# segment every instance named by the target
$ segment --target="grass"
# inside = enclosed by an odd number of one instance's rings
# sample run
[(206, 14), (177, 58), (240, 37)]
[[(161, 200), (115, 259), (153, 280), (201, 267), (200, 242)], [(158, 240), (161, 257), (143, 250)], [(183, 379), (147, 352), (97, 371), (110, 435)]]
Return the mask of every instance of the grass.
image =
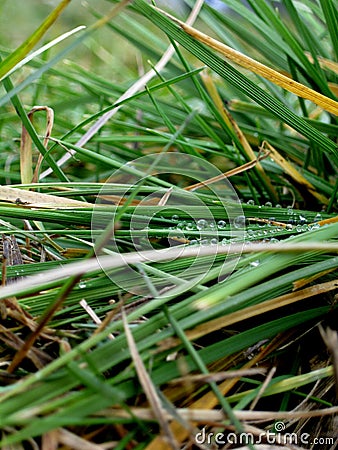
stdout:
[[(250, 9), (237, 0), (225, 0), (226, 12), (205, 4), (191, 4), (184, 17), (173, 16), (141, 0), (88, 5), (74, 14), (67, 1), (59, 2), (32, 26), (14, 51), (7, 35), (8, 47), (1, 47), (0, 142), (0, 202), (2, 245), (0, 412), (1, 448), (144, 449), (212, 448), (221, 432), (226, 444), (234, 437), (256, 435), (256, 443), (235, 441), (255, 449), (260, 436), (266, 443), (271, 432), (291, 433), (299, 447), (310, 448), (304, 437), (308, 432), (311, 442), (320, 439), (321, 448), (334, 448), (337, 376), (337, 174), (337, 11), (332, 0), (310, 2), (280, 1), (274, 10), (266, 0), (249, 1)], [(34, 11), (34, 1), (26, 2), (27, 14)], [(136, 58), (126, 57), (122, 41)], [(38, 50), (49, 41), (49, 50)]]

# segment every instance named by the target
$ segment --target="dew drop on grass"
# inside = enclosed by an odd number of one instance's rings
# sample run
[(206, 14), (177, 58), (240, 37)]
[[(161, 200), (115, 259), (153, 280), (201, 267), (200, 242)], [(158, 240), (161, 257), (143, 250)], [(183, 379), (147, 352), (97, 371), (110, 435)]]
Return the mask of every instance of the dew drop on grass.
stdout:
[(247, 202), (247, 205), (254, 205), (255, 203), (253, 199), (249, 199)]
[(258, 267), (260, 263), (259, 260), (255, 260), (255, 261), (250, 262), (250, 266), (253, 267)]
[(322, 216), (319, 212), (314, 218), (314, 222), (318, 222), (322, 220)]
[(234, 220), (234, 227), (238, 229), (243, 228), (245, 228), (246, 219), (245, 216), (241, 215), (239, 216), (237, 216)]
[(314, 223), (314, 224), (308, 226), (308, 230), (311, 231), (315, 230), (320, 228), (320, 225), (318, 223)]
[(175, 215), (172, 215), (171, 219), (174, 221), (178, 221), (179, 220), (179, 216), (177, 214), (173, 214)]
[(226, 222), (223, 220), (219, 220), (217, 224), (218, 229), (224, 229), (226, 226)]
[(210, 244), (213, 245), (218, 245), (218, 239), (217, 238), (213, 238), (210, 240)]
[(272, 207), (272, 203), (268, 201), (268, 202), (265, 203), (265, 206), (268, 207)]
[(208, 228), (208, 222), (204, 219), (199, 219), (197, 222), (197, 229), (200, 230), (204, 230)]

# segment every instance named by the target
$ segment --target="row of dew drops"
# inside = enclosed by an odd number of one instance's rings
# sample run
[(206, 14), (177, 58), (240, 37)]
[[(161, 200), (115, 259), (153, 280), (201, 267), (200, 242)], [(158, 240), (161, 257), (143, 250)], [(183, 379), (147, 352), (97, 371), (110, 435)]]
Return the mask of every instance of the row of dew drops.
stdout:
[[(216, 222), (212, 220), (209, 221), (203, 218), (196, 220), (198, 221), (181, 219), (177, 213), (172, 216), (172, 220), (176, 222), (176, 226), (170, 228), (171, 232), (178, 231), (179, 233), (193, 231), (208, 232), (209, 236), (198, 239), (190, 239), (189, 245), (228, 245), (235, 242), (250, 241), (257, 241), (265, 243), (277, 243), (280, 241), (275, 237), (271, 237), (271, 235), (289, 235), (295, 232), (300, 233), (321, 228), (319, 223), (322, 219), (322, 215), (318, 213), (310, 220), (303, 214), (296, 211), (291, 206), (286, 209), (285, 220), (281, 221), (271, 217), (263, 220), (247, 218), (243, 215), (239, 215), (233, 219), (230, 226), (229, 222), (221, 219)], [(234, 237), (228, 238), (219, 238), (218, 233), (232, 228)], [(254, 205), (254, 200), (248, 200), (247, 205)], [(273, 207), (272, 203), (268, 202), (263, 206), (268, 207)], [(216, 231), (216, 236), (210, 237), (212, 231)], [(278, 203), (275, 208), (283, 208)], [(251, 227), (247, 229), (246, 228), (250, 223)], [(237, 238), (236, 231), (239, 231)]]

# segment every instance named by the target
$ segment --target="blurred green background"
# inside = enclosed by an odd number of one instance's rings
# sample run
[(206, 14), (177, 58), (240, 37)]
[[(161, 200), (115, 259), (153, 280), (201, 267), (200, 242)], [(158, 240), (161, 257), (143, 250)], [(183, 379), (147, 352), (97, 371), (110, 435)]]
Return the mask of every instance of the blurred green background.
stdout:
[[(68, 54), (68, 58), (86, 68), (96, 72), (98, 68), (103, 71), (112, 73), (118, 77), (124, 75), (113, 69), (119, 66), (136, 66), (136, 54), (133, 47), (124, 39), (119, 36), (106, 26), (98, 30), (88, 39), (74, 51)], [(55, 7), (59, 4), (60, 0), (0, 0), (0, 44), (2, 48), (14, 49), (22, 43), (41, 23)], [(95, 2), (86, 2), (82, 0), (72, 0), (56, 22), (41, 40), (39, 46), (80, 25), (89, 26), (97, 20), (89, 8), (93, 8), (98, 14), (105, 15), (112, 7), (112, 3), (105, 0), (95, 0)], [(66, 45), (70, 41), (66, 40), (65, 42), (57, 45), (51, 52), (57, 53), (62, 45)], [(15, 19), (16, 26), (12, 27)]]

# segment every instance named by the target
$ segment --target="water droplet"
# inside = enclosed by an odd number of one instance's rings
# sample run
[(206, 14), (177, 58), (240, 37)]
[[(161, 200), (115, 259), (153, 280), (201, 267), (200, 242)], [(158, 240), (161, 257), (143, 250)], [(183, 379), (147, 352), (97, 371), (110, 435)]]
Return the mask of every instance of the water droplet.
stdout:
[(191, 240), (189, 244), (192, 245), (198, 245), (198, 241), (194, 239), (195, 240)]
[(221, 242), (221, 245), (224, 246), (231, 244), (230, 243), (230, 241), (225, 238), (223, 238)]
[(278, 204), (278, 203), (274, 206), (277, 208), (282, 208), (281, 204)]
[(287, 213), (288, 215), (292, 215), (293, 213), (293, 208), (290, 206), (288, 206), (287, 209)]
[(255, 260), (255, 261), (250, 262), (250, 266), (252, 267), (256, 267), (259, 266), (260, 263), (259, 260)]
[(193, 230), (194, 228), (194, 224), (192, 222), (188, 222), (186, 225), (186, 230)]
[(208, 228), (208, 222), (204, 219), (199, 219), (197, 222), (197, 229), (200, 230), (206, 230), (204, 229)]
[(214, 223), (213, 221), (209, 223), (209, 228), (211, 229), (215, 229), (216, 226), (215, 221)]
[(241, 215), (239, 216), (237, 216), (234, 220), (234, 224), (235, 228), (239, 229), (240, 228), (245, 228), (246, 220), (245, 216)]
[(78, 285), (79, 288), (82, 289), (86, 288), (86, 283), (82, 282), (81, 281)]
[(293, 230), (293, 225), (289, 223), (287, 224), (286, 225), (285, 229), (289, 231)]
[(201, 245), (204, 246), (210, 245), (209, 244), (209, 240), (207, 239), (202, 239), (201, 241)]
[(181, 221), (176, 225), (176, 227), (177, 229), (182, 230), (185, 228), (185, 222)]
[(217, 238), (213, 238), (210, 240), (210, 244), (213, 245), (218, 245), (218, 239)]
[(302, 216), (304, 215), (299, 215), (299, 224), (302, 225), (306, 223), (307, 223), (307, 221), (306, 217)]
[(318, 222), (322, 220), (322, 216), (319, 212), (314, 218), (314, 222)]
[(226, 226), (226, 222), (223, 220), (219, 220), (217, 224), (218, 229), (224, 229)]
[(317, 223), (316, 223), (309, 225), (308, 228), (309, 231), (312, 231), (320, 228), (320, 225)]
[(172, 215), (171, 219), (174, 221), (178, 221), (179, 220), (179, 216), (177, 214), (173, 214), (175, 215)]
[(272, 207), (272, 203), (268, 201), (268, 202), (265, 203), (265, 206), (268, 207)]
[(275, 238), (271, 238), (270, 241), (270, 243), (274, 244), (279, 243), (279, 240)]
[(249, 199), (247, 202), (247, 205), (255, 205), (255, 203), (253, 199)]

